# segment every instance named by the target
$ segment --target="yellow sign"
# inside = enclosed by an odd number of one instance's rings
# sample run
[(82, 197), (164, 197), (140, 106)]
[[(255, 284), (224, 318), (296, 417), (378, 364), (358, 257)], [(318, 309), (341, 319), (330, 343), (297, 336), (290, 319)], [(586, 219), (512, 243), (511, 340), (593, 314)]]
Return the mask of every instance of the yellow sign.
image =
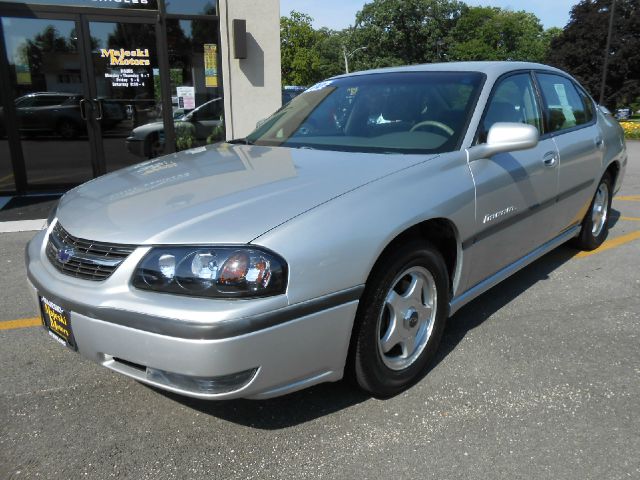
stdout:
[(204, 58), (205, 80), (205, 87), (218, 87), (217, 57), (217, 44), (204, 44)]
[(100, 49), (102, 59), (103, 58), (109, 58), (110, 64), (111, 66), (122, 65), (133, 65), (148, 66), (150, 65), (149, 54), (149, 49), (138, 49), (133, 50), (117, 49)]
[(46, 303), (44, 303), (44, 310), (48, 317), (50, 322), (50, 326), (51, 330), (58, 334), (66, 340), (68, 340), (71, 334), (68, 328), (68, 322), (66, 318), (62, 314), (57, 312)]

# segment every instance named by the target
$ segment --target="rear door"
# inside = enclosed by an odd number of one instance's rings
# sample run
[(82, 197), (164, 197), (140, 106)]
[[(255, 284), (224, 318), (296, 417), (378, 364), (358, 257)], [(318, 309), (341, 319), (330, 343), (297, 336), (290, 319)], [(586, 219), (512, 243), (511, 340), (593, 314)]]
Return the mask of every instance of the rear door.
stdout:
[(602, 136), (596, 123), (595, 107), (588, 95), (568, 78), (560, 75), (538, 72), (536, 77), (541, 90), (547, 128), (555, 142), (559, 153), (559, 184), (558, 213), (556, 229), (560, 231), (580, 222), (585, 214), (595, 190), (603, 159), (604, 145)]
[[(554, 236), (554, 209), (549, 207), (553, 206), (558, 188), (557, 149), (551, 136), (542, 136), (537, 146), (531, 149), (501, 154), (472, 161), (469, 165), (476, 185), (476, 234), (473, 239), (473, 266), (469, 286), (474, 285), (530, 252)], [(479, 131), (477, 143), (483, 143), (490, 128), (495, 122), (512, 122), (530, 124), (543, 133), (542, 111), (531, 72), (519, 72), (502, 78), (497, 81), (487, 105)]]

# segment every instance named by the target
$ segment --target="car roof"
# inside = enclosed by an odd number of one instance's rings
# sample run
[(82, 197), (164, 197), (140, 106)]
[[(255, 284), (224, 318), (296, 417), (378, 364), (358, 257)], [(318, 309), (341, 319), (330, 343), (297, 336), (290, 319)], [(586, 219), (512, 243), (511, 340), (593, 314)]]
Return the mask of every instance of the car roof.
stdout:
[(419, 72), (478, 72), (483, 73), (490, 78), (496, 78), (508, 72), (520, 70), (546, 70), (555, 73), (560, 73), (566, 75), (566, 73), (556, 68), (544, 64), (529, 62), (505, 61), (476, 61), (472, 62), (454, 62), (423, 64), (397, 67), (390, 67), (363, 71), (345, 75), (341, 75), (333, 78), (341, 78), (353, 76), (382, 73)]
[(81, 95), (76, 93), (60, 92), (32, 92), (24, 95), (22, 96), (25, 97), (48, 96), (65, 96), (70, 97), (74, 96), (78, 96)]

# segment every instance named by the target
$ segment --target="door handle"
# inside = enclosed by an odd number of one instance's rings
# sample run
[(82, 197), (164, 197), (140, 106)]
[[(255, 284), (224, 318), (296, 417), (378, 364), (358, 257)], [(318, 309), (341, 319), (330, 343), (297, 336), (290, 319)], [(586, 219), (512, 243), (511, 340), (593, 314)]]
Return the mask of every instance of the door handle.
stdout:
[(544, 156), (543, 161), (544, 165), (551, 168), (556, 166), (558, 162), (558, 157), (556, 153), (557, 152), (549, 152)]
[(87, 121), (86, 109), (87, 101), (86, 99), (81, 99), (79, 104), (80, 110), (80, 115), (82, 120)]
[(102, 104), (101, 100), (97, 99), (94, 99), (95, 104), (96, 102), (98, 114), (96, 115), (95, 120), (99, 121), (102, 120), (103, 116), (103, 111)]

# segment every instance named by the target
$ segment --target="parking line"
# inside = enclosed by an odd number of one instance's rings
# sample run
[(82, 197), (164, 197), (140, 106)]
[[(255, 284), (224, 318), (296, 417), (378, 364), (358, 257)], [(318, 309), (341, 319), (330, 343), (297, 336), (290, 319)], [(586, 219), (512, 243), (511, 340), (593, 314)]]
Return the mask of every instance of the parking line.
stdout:
[(620, 196), (614, 197), (614, 200), (629, 201), (640, 201), (640, 195), (627, 195), (625, 196)]
[(626, 221), (640, 221), (640, 218), (638, 217), (631, 217), (621, 216), (620, 219)]
[(640, 231), (636, 231), (621, 236), (613, 239), (607, 240), (598, 248), (592, 251), (586, 251), (578, 253), (574, 258), (582, 258), (597, 254), (620, 246), (635, 240), (640, 239)]
[(0, 321), (0, 330), (11, 330), (16, 329), (33, 327), (42, 325), (42, 322), (40, 318), (24, 318), (22, 319), (10, 320), (4, 321)]

